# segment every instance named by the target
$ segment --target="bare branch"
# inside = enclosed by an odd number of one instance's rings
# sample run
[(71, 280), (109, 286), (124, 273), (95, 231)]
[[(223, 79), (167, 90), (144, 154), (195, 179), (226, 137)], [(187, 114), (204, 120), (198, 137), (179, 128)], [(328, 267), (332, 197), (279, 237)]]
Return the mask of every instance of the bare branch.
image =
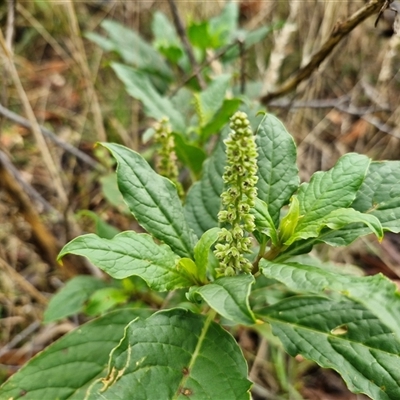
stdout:
[(176, 5), (174, 0), (168, 0), (172, 14), (175, 27), (176, 27), (178, 34), (181, 40), (187, 54), (193, 70), (196, 71), (195, 75), (200, 85), (201, 89), (205, 89), (206, 85), (204, 80), (200, 73), (200, 71), (191, 46), (187, 37), (183, 23), (181, 19)]
[[(99, 163), (83, 152), (76, 148), (70, 144), (65, 142), (57, 137), (53, 132), (43, 126), (39, 126), (41, 133), (57, 145), (66, 151), (72, 154), (79, 159), (91, 167), (98, 170), (102, 170), (104, 168)], [(30, 130), (32, 130), (32, 126), (30, 122), (26, 119), (19, 115), (9, 110), (0, 104), (0, 114), (11, 121), (15, 122), (17, 124)]]
[(352, 30), (368, 17), (382, 9), (383, 6), (386, 0), (371, 0), (371, 2), (362, 7), (345, 21), (337, 23), (328, 39), (322, 45), (319, 51), (314, 54), (308, 64), (298, 70), (294, 75), (281, 85), (281, 87), (274, 91), (266, 94), (259, 100), (264, 104), (268, 104), (273, 99), (284, 95), (290, 92), (296, 88), (300, 82), (310, 77), (313, 72), (326, 58), (341, 40), (345, 38)]

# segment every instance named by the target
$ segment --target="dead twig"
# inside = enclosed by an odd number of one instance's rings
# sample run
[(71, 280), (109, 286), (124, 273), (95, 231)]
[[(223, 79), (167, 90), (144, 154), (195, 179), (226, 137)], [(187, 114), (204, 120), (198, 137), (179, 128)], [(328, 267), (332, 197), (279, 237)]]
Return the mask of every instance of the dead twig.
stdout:
[(23, 290), (27, 293), (39, 303), (43, 305), (47, 305), (48, 301), (46, 297), (39, 291), (28, 281), (20, 274), (10, 265), (4, 260), (0, 257), (0, 268), (4, 270), (20, 287)]
[(40, 203), (45, 211), (54, 213), (60, 220), (63, 218), (60, 212), (57, 210), (50, 204), (31, 186), (25, 182), (17, 168), (15, 167), (4, 152), (0, 150), (0, 162), (13, 176), (16, 181), (20, 184), (23, 189), (34, 202)]
[[(57, 137), (53, 132), (48, 129), (44, 127), (39, 125), (39, 128), (42, 134), (53, 142), (58, 146), (68, 152), (72, 154), (77, 158), (94, 169), (101, 171), (105, 170), (104, 169), (101, 164), (96, 161), (86, 154), (70, 144), (65, 142)], [(32, 130), (32, 124), (28, 120), (17, 114), (11, 111), (5, 107), (0, 104), (0, 114), (11, 121), (15, 122), (17, 124), (30, 130)]]
[[(42, 222), (38, 213), (34, 207), (31, 200), (11, 173), (7, 169), (0, 161), (0, 183), (3, 188), (18, 207), (22, 215), (32, 229), (32, 237), (41, 258), (49, 264), (55, 267), (60, 267), (57, 263), (57, 256), (61, 248), (61, 246), (56, 239)], [(60, 268), (64, 276), (68, 278), (79, 274), (88, 272), (87, 266), (78, 259), (74, 259), (73, 262), (67, 258), (64, 258), (62, 267)]]
[(395, 138), (400, 139), (400, 132), (388, 124), (383, 122), (377, 117), (371, 114), (376, 112), (385, 111), (390, 111), (390, 109), (379, 107), (356, 107), (349, 103), (350, 97), (346, 95), (336, 99), (325, 99), (306, 101), (293, 101), (289, 99), (276, 100), (269, 103), (269, 107), (286, 108), (294, 109), (297, 108), (334, 108), (342, 112), (359, 117), (372, 125), (379, 130)]
[(10, 74), (19, 97), (32, 128), (32, 131), (43, 158), (43, 160), (53, 180), (55, 188), (57, 192), (59, 201), (64, 209), (68, 203), (68, 198), (66, 194), (58, 168), (56, 166), (40, 128), (27, 95), (21, 82), (18, 72), (14, 63), (13, 56), (5, 41), (1, 29), (0, 32), (0, 46), (2, 50), (0, 54), (4, 60), (7, 68)]
[(272, 99), (283, 96), (296, 88), (300, 82), (310, 77), (313, 72), (326, 58), (341, 40), (345, 38), (352, 30), (368, 17), (377, 12), (384, 6), (386, 0), (371, 0), (371, 2), (362, 7), (345, 21), (341, 23), (337, 23), (327, 40), (322, 45), (320, 49), (312, 56), (310, 61), (303, 67), (298, 70), (294, 75), (281, 85), (278, 89), (267, 94), (261, 97), (260, 101), (264, 104), (268, 104)]

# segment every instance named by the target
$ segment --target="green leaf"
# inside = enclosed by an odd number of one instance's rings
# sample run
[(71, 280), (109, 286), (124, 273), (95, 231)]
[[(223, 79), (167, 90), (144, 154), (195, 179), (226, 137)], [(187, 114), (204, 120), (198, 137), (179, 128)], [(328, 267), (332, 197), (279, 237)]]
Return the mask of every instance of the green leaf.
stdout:
[(167, 245), (158, 245), (153, 241), (152, 237), (146, 234), (141, 234), (131, 231), (126, 231), (117, 235), (111, 240), (103, 239), (93, 234), (80, 236), (65, 245), (58, 256), (59, 259), (65, 255), (70, 253), (86, 257), (94, 264), (106, 272), (115, 279), (122, 279), (131, 276), (140, 276), (153, 290), (160, 291), (172, 290), (177, 288), (190, 287), (193, 283), (189, 277), (176, 268), (179, 258), (171, 250)]
[(187, 31), (188, 37), (192, 45), (201, 49), (205, 50), (209, 48), (213, 48), (217, 43), (212, 43), (213, 39), (209, 33), (209, 25), (208, 21), (203, 21), (198, 23), (192, 22), (189, 26)]
[(206, 142), (210, 136), (219, 132), (229, 121), (231, 117), (238, 109), (241, 103), (241, 99), (232, 98), (234, 99), (224, 99), (223, 103), (221, 107), (207, 124), (203, 127), (201, 129), (200, 135), (203, 142)]
[(371, 160), (365, 156), (353, 153), (349, 153), (341, 157), (333, 168), (326, 172), (316, 172), (312, 177), (309, 183), (303, 183), (300, 187), (298, 194), (301, 218), (296, 228), (295, 235), (305, 239), (305, 238), (317, 236), (320, 230), (321, 220), (325, 218), (328, 214), (337, 209), (349, 207), (354, 200), (367, 172)]
[(357, 195), (352, 207), (359, 211), (373, 215), (379, 219), (384, 229), (396, 233), (400, 233), (400, 161), (385, 161), (381, 162), (372, 162), (367, 175)]
[(179, 134), (174, 134), (175, 142), (175, 149), (177, 156), (181, 162), (191, 170), (196, 178), (198, 178), (201, 172), (203, 163), (207, 156), (205, 152), (200, 147), (187, 143), (183, 137)]
[(139, 223), (143, 227), (156, 238), (166, 243), (178, 254), (182, 257), (192, 257), (193, 248), (197, 239), (187, 224), (185, 218), (182, 206), (174, 184), (167, 179), (157, 174), (139, 154), (123, 146), (109, 143), (101, 144), (110, 151), (118, 163), (117, 172), (119, 189), (131, 211)]
[(213, 118), (216, 113), (222, 106), (225, 98), (225, 94), (229, 84), (231, 76), (227, 74), (223, 74), (214, 79), (210, 85), (203, 91), (199, 93), (194, 94), (195, 105), (199, 119), (200, 125), (202, 127), (206, 126)]
[(389, 328), (381, 324), (374, 314), (367, 310), (360, 304), (350, 301), (336, 301), (322, 297), (300, 296), (284, 300), (264, 310), (265, 319), (272, 325), (273, 333), (281, 339), (287, 352), (292, 356), (299, 354), (306, 358), (313, 360), (325, 368), (332, 368), (341, 374), (350, 390), (356, 393), (363, 393), (375, 400), (396, 400), (400, 398), (400, 342), (396, 340)]
[(166, 16), (165, 14), (157, 10), (154, 14), (152, 24), (152, 31), (154, 36), (154, 40), (153, 45), (164, 55), (173, 63), (177, 63), (184, 53), (180, 40), (173, 25)]
[(324, 293), (335, 292), (340, 294), (360, 303), (367, 309), (376, 314), (380, 320), (392, 330), (400, 340), (400, 294), (397, 290), (396, 285), (384, 276), (380, 274), (374, 276), (362, 277), (343, 275), (338, 272), (332, 272), (314, 266), (295, 263), (279, 263), (261, 260), (260, 265), (265, 276), (275, 279), (283, 283), (293, 291), (303, 293)]
[(194, 249), (194, 257), (196, 262), (197, 270), (197, 275), (201, 283), (206, 281), (206, 275), (207, 269), (209, 262), (209, 256), (210, 250), (213, 245), (216, 241), (218, 237), (218, 234), (220, 230), (219, 228), (212, 228), (207, 231), (201, 236)]
[(111, 205), (117, 208), (119, 212), (126, 214), (130, 214), (129, 208), (127, 207), (119, 190), (118, 189), (117, 176), (114, 172), (100, 177), (99, 179), (104, 197)]
[[(356, 223), (362, 223), (368, 227), (369, 231), (368, 233), (374, 233), (380, 241), (383, 237), (383, 230), (379, 220), (375, 216), (367, 214), (361, 213), (351, 208), (341, 208), (332, 211), (324, 218), (320, 219), (318, 225), (314, 223), (312, 230), (308, 230), (304, 229), (293, 234), (284, 244), (289, 245), (295, 241), (301, 239), (306, 239), (313, 236), (317, 236), (324, 227), (328, 227), (333, 230), (338, 230), (348, 225)], [(330, 240), (323, 234), (317, 238), (321, 241), (329, 244)]]
[(106, 374), (110, 351), (120, 342), (127, 324), (138, 315), (132, 310), (120, 310), (108, 314), (86, 324), (67, 334), (33, 358), (7, 381), (0, 389), (0, 400), (7, 400), (12, 399), (35, 400), (42, 399), (83, 400), (87, 389), (91, 382)]
[(269, 212), (276, 227), (278, 226), (280, 211), (283, 206), (288, 203), (291, 196), (298, 187), (299, 183), (298, 173), (298, 169), (296, 165), (296, 147), (292, 136), (288, 133), (283, 125), (277, 118), (270, 114), (266, 114), (260, 124), (256, 134), (256, 139), (258, 154), (258, 172), (259, 180), (257, 185), (258, 189), (258, 197), (266, 203), (267, 203)]
[(251, 275), (239, 275), (241, 276), (226, 277), (222, 277), (207, 285), (199, 287), (196, 291), (204, 300), (208, 305), (224, 317), (239, 324), (248, 325), (252, 325), (255, 323), (255, 319), (249, 305), (249, 298), (252, 284), (254, 283), (254, 277)]
[(233, 337), (219, 325), (211, 321), (211, 319), (182, 309), (173, 309), (158, 312), (146, 320), (136, 319), (126, 329), (124, 338), (111, 354), (108, 376), (92, 387), (90, 399), (120, 400), (131, 399), (139, 400), (158, 399), (225, 399), (250, 400), (249, 391), (251, 384), (247, 379), (247, 365), (239, 347)]
[(268, 205), (263, 201), (256, 197), (255, 203), (255, 207), (250, 211), (255, 217), (255, 224), (257, 229), (262, 233), (268, 236), (271, 240), (274, 245), (278, 245), (278, 238), (277, 231), (275, 227), (274, 222), (271, 217), (268, 210)]
[(95, 291), (107, 287), (107, 284), (103, 281), (97, 278), (89, 276), (76, 276), (70, 280), (52, 297), (44, 314), (44, 323), (48, 323), (54, 321), (82, 312), (84, 308), (85, 303)]
[(177, 132), (185, 132), (185, 124), (183, 116), (175, 108), (169, 99), (160, 95), (156, 90), (146, 74), (125, 65), (117, 63), (112, 63), (111, 65), (119, 79), (123, 82), (128, 93), (133, 97), (141, 101), (143, 104), (147, 115), (157, 120), (159, 120), (164, 117), (168, 117), (171, 123), (173, 130)]
[(77, 213), (78, 216), (85, 216), (91, 219), (95, 224), (95, 232), (98, 236), (103, 238), (110, 239), (120, 232), (118, 229), (111, 225), (107, 223), (102, 219), (94, 212), (89, 210), (82, 210)]
[(120, 288), (112, 287), (108, 287), (95, 291), (89, 299), (86, 305), (85, 309), (85, 313), (92, 316), (97, 315), (104, 313), (114, 307), (121, 304), (126, 303), (129, 298), (129, 294), (125, 292)]
[(229, 43), (231, 39), (234, 35), (238, 28), (239, 12), (239, 7), (238, 3), (234, 2), (227, 2), (221, 13), (217, 16), (210, 19), (209, 22), (209, 29), (211, 40), (215, 47), (216, 48), (223, 46)]
[(223, 190), (224, 184), (222, 177), (226, 160), (225, 150), (225, 146), (223, 142), (223, 135), (220, 140), (212, 156), (204, 162), (203, 175), (200, 181), (196, 182), (191, 188), (188, 193), (184, 209), (186, 218), (189, 225), (199, 238), (206, 231), (219, 225), (217, 215), (220, 209), (221, 202), (220, 195)]
[(172, 80), (172, 72), (165, 61), (155, 49), (147, 43), (133, 30), (125, 27), (117, 22), (112, 20), (105, 20), (101, 23), (101, 27), (110, 35), (108, 40), (99, 35), (92, 33), (87, 34), (86, 37), (94, 42), (107, 51), (114, 51), (118, 53), (125, 62), (133, 65), (142, 70), (158, 74), (169, 80)]

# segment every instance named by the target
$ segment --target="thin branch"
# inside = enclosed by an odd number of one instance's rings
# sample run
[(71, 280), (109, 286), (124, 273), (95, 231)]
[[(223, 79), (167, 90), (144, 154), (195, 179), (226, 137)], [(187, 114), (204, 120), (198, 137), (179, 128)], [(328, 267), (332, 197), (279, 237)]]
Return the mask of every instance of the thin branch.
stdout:
[[(60, 147), (66, 151), (72, 154), (77, 158), (91, 167), (100, 171), (104, 169), (102, 165), (86, 154), (70, 144), (65, 142), (57, 137), (53, 132), (48, 129), (44, 127), (39, 125), (40, 130), (43, 135)], [(32, 130), (32, 126), (30, 122), (26, 119), (4, 107), (0, 103), (0, 114), (11, 121), (15, 122), (17, 124), (30, 130)]]
[(14, 34), (15, 28), (14, 30), (15, 20), (15, 1), (17, 0), (8, 0), (7, 24), (6, 30), (6, 34), (5, 39), (6, 37), (6, 43), (9, 49), (12, 49), (12, 46)]
[(359, 117), (372, 125), (381, 131), (395, 138), (400, 139), (400, 132), (395, 128), (383, 122), (377, 116), (371, 115), (375, 112), (384, 111), (390, 111), (389, 109), (380, 107), (356, 107), (349, 103), (350, 97), (346, 95), (336, 99), (325, 99), (306, 101), (307, 102), (299, 101), (293, 101), (290, 99), (277, 100), (269, 102), (269, 107), (286, 108), (334, 108), (342, 112)]
[(7, 169), (8, 171), (20, 185), (30, 198), (34, 201), (41, 204), (45, 211), (54, 213), (59, 219), (62, 219), (62, 214), (51, 205), (31, 186), (25, 182), (17, 168), (15, 167), (4, 152), (0, 150), (0, 163), (3, 167)]
[(204, 90), (206, 87), (205, 81), (200, 73), (201, 70), (198, 69), (198, 65), (194, 55), (193, 51), (186, 34), (185, 30), (184, 25), (181, 19), (176, 5), (174, 0), (168, 0), (173, 18), (174, 24), (187, 54), (193, 70), (198, 71), (195, 75), (199, 83), (200, 87)]
[(53, 180), (59, 199), (59, 200), (63, 207), (67, 206), (68, 199), (62, 183), (62, 179), (53, 159), (43, 135), (41, 131), (31, 105), (20, 79), (19, 75), (14, 62), (12, 54), (6, 43), (1, 30), (0, 31), (0, 46), (2, 50), (0, 54), (3, 58), (9, 71), (21, 102), (32, 127), (32, 131), (43, 158), (43, 160)]
[(385, 0), (373, 0), (361, 8), (344, 22), (342, 23), (338, 22), (335, 26), (330, 36), (322, 45), (319, 51), (314, 54), (308, 64), (298, 70), (295, 75), (282, 84), (280, 88), (261, 97), (260, 101), (264, 104), (268, 104), (273, 99), (284, 95), (290, 92), (296, 88), (300, 82), (310, 77), (313, 72), (326, 58), (341, 40), (345, 38), (354, 28), (367, 18), (381, 9), (385, 3)]
[[(14, 203), (18, 207), (21, 214), (30, 226), (32, 234), (32, 240), (36, 246), (38, 253), (44, 261), (53, 266), (58, 266), (57, 261), (57, 256), (61, 248), (57, 240), (42, 222), (40, 217), (31, 200), (27, 195), (19, 183), (1, 161), (0, 164), (0, 183), (2, 187), (8, 194)], [(86, 262), (83, 260), (71, 259), (65, 258), (60, 269), (64, 276), (69, 278), (78, 274), (86, 273), (89, 269)]]

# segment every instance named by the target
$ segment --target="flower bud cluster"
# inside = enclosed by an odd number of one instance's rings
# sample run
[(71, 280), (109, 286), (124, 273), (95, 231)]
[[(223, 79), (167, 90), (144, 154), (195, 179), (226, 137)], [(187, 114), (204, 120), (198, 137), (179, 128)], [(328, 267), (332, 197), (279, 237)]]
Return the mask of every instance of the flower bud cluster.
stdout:
[(183, 192), (182, 186), (178, 180), (178, 174), (177, 159), (175, 151), (175, 144), (170, 123), (168, 118), (164, 117), (154, 125), (155, 133), (155, 142), (161, 146), (158, 152), (158, 156), (157, 169), (159, 174), (171, 180), (176, 185), (179, 195), (182, 196)]
[(254, 207), (257, 194), (256, 184), (258, 180), (257, 173), (257, 153), (255, 139), (245, 112), (236, 112), (230, 122), (231, 133), (225, 141), (226, 146), (227, 162), (223, 177), (227, 189), (221, 194), (222, 208), (218, 215), (219, 222), (228, 227), (221, 229), (215, 249), (215, 255), (220, 263), (217, 272), (222, 275), (229, 276), (235, 275), (240, 272), (250, 272), (253, 264), (243, 255), (251, 252), (251, 238), (245, 236), (245, 232), (251, 232), (255, 231), (254, 217), (249, 210)]

